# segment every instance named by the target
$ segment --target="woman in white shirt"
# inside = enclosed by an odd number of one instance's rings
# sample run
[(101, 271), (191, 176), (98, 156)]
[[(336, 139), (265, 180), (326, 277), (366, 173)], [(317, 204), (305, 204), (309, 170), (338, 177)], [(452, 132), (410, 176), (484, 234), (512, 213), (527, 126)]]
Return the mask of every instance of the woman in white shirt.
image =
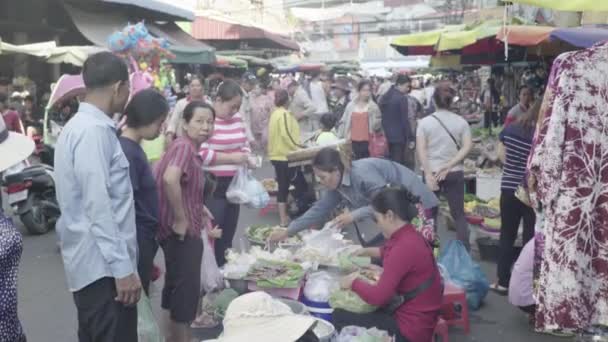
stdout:
[(437, 85), (433, 98), (437, 108), (436, 112), (420, 121), (417, 131), (417, 151), (427, 185), (437, 194), (443, 193), (447, 198), (451, 214), (455, 221), (457, 236), (469, 250), (469, 232), (464, 211), (464, 174), (463, 161), (472, 148), (472, 141), (470, 128), (466, 120), (449, 110), (456, 93), (449, 82), (443, 82)]

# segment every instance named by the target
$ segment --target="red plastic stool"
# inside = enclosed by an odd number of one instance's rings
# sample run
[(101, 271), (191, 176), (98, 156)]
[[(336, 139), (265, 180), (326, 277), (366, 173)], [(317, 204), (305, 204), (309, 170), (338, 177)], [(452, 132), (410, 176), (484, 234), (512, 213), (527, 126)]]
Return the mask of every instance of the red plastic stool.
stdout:
[[(441, 311), (441, 316), (446, 322), (448, 326), (461, 326), (464, 330), (465, 334), (470, 334), (470, 329), (469, 314), (465, 291), (453, 284), (448, 282), (445, 286)], [(454, 304), (458, 304), (462, 307), (460, 314), (454, 313)]]
[(444, 319), (440, 318), (439, 319), (436, 326), (434, 330), (433, 338), (431, 342), (437, 342), (439, 337), (441, 338), (440, 342), (449, 342), (448, 324), (447, 323)]

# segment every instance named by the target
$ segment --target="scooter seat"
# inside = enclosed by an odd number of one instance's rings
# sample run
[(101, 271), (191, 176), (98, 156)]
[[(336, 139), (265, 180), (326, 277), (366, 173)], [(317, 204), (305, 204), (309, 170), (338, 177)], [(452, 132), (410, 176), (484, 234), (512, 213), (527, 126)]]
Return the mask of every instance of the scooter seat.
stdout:
[(47, 169), (44, 165), (38, 164), (36, 165), (28, 166), (20, 172), (13, 174), (5, 176), (5, 184), (12, 184), (21, 182), (28, 179), (32, 179), (38, 176), (45, 174)]

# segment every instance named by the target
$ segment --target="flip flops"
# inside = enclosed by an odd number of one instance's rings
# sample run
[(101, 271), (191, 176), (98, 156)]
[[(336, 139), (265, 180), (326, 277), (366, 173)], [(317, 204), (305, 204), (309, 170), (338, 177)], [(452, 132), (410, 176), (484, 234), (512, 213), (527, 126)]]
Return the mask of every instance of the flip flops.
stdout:
[(490, 287), (491, 290), (499, 295), (504, 296), (508, 295), (508, 289), (499, 285), (498, 283), (493, 283), (495, 284), (491, 284)]

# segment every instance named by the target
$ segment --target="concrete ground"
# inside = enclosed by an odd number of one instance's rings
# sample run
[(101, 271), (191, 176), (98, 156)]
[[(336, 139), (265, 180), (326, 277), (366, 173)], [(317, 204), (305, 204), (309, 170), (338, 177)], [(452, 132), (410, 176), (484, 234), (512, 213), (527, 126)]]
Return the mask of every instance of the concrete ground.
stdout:
[[(56, 237), (54, 232), (41, 236), (30, 236), (22, 229), (24, 236), (24, 250), (20, 266), (19, 289), (19, 315), (29, 341), (62, 342), (77, 341), (76, 332), (76, 315), (72, 297), (67, 288), (61, 258), (57, 250)], [(571, 340), (533, 333), (528, 325), (526, 316), (507, 302), (507, 298), (489, 293), (482, 308), (471, 314), (471, 333), (467, 336), (457, 328), (450, 328), (450, 342), (472, 341), (491, 342), (529, 341), (542, 342), (554, 342)], [(278, 222), (276, 214), (271, 214), (264, 218), (259, 217), (257, 211), (242, 208), (238, 231), (235, 241), (235, 246), (240, 247), (247, 246), (242, 233), (245, 227), (251, 224), (266, 223), (274, 224)], [(152, 286), (152, 301), (158, 318), (159, 312), (159, 296), (162, 286), (160, 281)], [(496, 264), (481, 262), (482, 268), (492, 282), (494, 278)], [(218, 332), (198, 330), (194, 332), (198, 339), (212, 338)], [(454, 233), (441, 230), (443, 245), (453, 237)], [(272, 176), (272, 170), (265, 168), (257, 173), (262, 177)], [(157, 257), (161, 265), (162, 251)]]

